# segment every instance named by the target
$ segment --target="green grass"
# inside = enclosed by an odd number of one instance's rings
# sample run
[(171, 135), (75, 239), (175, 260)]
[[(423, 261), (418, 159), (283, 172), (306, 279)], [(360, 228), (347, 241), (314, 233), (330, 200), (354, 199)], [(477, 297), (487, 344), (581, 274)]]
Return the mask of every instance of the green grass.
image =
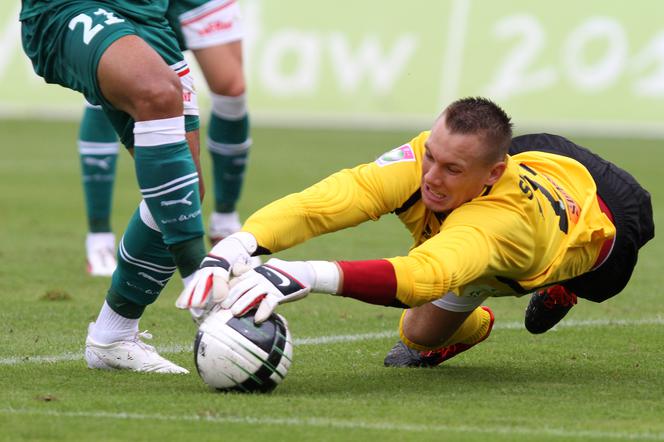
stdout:
[[(381, 361), (395, 340), (399, 311), (321, 295), (281, 307), (296, 342), (309, 338), (395, 331), (392, 336), (324, 344), (301, 343), (295, 347), (294, 362), (284, 383), (271, 395), (216, 394), (208, 390), (196, 375), (173, 376), (87, 370), (81, 358), (87, 323), (95, 318), (109, 282), (84, 274), (85, 220), (75, 144), (75, 124), (0, 121), (3, 144), (0, 179), (0, 440), (170, 440), (469, 440), (516, 441), (545, 440), (664, 440), (664, 304), (662, 300), (664, 245), (656, 239), (644, 248), (632, 281), (622, 294), (600, 305), (581, 302), (558, 330), (532, 337), (520, 326), (526, 299), (509, 298), (489, 300), (496, 313), (496, 328), (487, 342), (435, 369), (386, 369)], [(247, 182), (240, 210), (245, 215), (279, 196), (301, 189), (333, 171), (375, 158), (378, 154), (409, 139), (414, 133), (394, 133), (256, 129)], [(316, 239), (280, 255), (293, 258), (373, 258), (404, 253), (409, 246), (409, 235), (393, 216), (351, 230)], [(630, 171), (653, 195), (656, 223), (664, 212), (661, 142), (628, 140), (577, 140)], [(180, 285), (174, 280), (145, 315), (140, 326), (155, 333), (154, 343), (176, 362), (194, 371), (191, 351), (167, 352), (191, 344), (196, 331), (187, 314), (172, 307)], [(129, 155), (122, 153), (114, 203), (113, 226), (118, 236), (140, 200)], [(55, 355), (56, 363), (28, 358)], [(204, 208), (210, 211), (210, 195)]]

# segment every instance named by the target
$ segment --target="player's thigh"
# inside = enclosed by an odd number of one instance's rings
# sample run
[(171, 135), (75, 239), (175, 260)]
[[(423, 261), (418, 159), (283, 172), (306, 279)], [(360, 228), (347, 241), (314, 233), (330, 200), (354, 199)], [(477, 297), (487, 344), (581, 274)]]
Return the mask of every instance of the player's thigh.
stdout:
[(124, 121), (123, 115), (130, 115), (132, 120), (140, 121), (174, 117), (184, 114), (194, 116), (197, 122), (191, 124), (197, 127), (198, 106), (192, 77), (174, 34), (165, 19), (157, 19), (135, 23), (135, 34), (116, 40), (103, 54), (98, 71), (98, 80), (103, 97), (102, 104), (106, 112), (117, 113), (111, 119), (126, 146), (133, 146), (133, 121)]
[[(174, 34), (165, 19), (147, 15), (144, 22), (139, 14), (130, 18), (114, 10), (109, 3), (90, 1), (83, 3), (68, 4), (53, 11), (30, 18), (22, 23), (22, 39), (25, 50), (32, 62), (36, 72), (50, 83), (55, 83), (82, 93), (91, 104), (101, 104), (122, 139), (123, 143), (128, 146), (133, 145), (133, 121), (130, 115), (105, 97), (100, 85), (98, 74), (100, 60), (111, 46), (128, 36), (137, 36), (144, 40), (163, 60), (174, 71), (186, 69), (186, 64), (179, 48)], [(118, 64), (129, 77), (145, 72), (146, 63), (129, 63), (122, 60)], [(123, 58), (130, 54), (123, 54)]]
[(244, 29), (238, 3), (234, 0), (174, 0), (169, 3), (167, 17), (179, 40), (182, 48), (192, 50), (198, 62), (212, 92), (220, 95), (237, 96), (244, 93), (245, 87), (242, 53), (242, 40), (244, 36)]
[(57, 84), (83, 93), (88, 101), (94, 104), (103, 104), (103, 99), (97, 79), (97, 69), (101, 56), (112, 43), (125, 36), (135, 34), (136, 30), (133, 24), (122, 16), (109, 9), (107, 4), (92, 1), (84, 4), (68, 5), (46, 14), (42, 14), (24, 22), (22, 29), (24, 46), (35, 67), (35, 71), (48, 82)]
[(245, 92), (245, 83), (242, 60), (242, 44), (239, 40), (231, 43), (193, 50), (193, 52), (209, 87), (212, 92), (220, 95), (233, 96), (239, 96)]
[(115, 108), (128, 113), (137, 121), (160, 119), (182, 115), (182, 97), (180, 83), (178, 77), (159, 54), (138, 35), (130, 35), (117, 40), (107, 48), (100, 60), (98, 70), (98, 80), (100, 89), (105, 99), (109, 101)]

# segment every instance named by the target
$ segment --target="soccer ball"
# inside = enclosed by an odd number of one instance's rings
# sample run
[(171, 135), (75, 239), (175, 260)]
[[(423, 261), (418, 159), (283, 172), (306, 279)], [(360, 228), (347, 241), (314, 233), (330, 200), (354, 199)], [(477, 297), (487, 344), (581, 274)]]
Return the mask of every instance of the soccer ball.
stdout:
[(284, 380), (292, 360), (292, 340), (286, 321), (282, 316), (273, 314), (264, 322), (258, 325), (254, 323), (254, 310), (241, 317), (234, 317), (229, 310), (217, 310), (209, 315), (200, 326), (194, 344), (194, 357), (197, 370), (200, 376), (207, 385), (219, 391), (258, 392), (265, 393), (271, 391)]

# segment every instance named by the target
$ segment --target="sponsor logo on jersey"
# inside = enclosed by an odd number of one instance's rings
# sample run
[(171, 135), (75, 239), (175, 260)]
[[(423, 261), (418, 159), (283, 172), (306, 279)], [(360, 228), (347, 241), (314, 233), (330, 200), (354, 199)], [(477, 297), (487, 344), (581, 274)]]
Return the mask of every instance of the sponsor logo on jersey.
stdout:
[(388, 165), (403, 162), (412, 162), (416, 161), (415, 156), (410, 144), (405, 144), (387, 152), (382, 155), (375, 161), (378, 165), (382, 167)]

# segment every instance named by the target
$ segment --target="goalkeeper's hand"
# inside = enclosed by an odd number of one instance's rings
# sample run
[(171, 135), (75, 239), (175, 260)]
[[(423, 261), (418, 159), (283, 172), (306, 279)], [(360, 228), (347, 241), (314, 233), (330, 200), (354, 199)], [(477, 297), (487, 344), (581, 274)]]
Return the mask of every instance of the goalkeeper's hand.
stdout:
[[(188, 284), (176, 300), (175, 306), (182, 309), (197, 309), (210, 310), (214, 305), (227, 297), (229, 286), (230, 268), (236, 263), (248, 263), (257, 246), (256, 239), (249, 232), (238, 232), (224, 239), (215, 245), (204, 259)], [(194, 315), (200, 317), (200, 312)]]
[(241, 264), (233, 266), (233, 278), (230, 283), (230, 289), (227, 296), (221, 303), (221, 308), (230, 309), (235, 316), (241, 316), (253, 308), (259, 306), (253, 320), (258, 324), (266, 320), (274, 311), (277, 305), (301, 299), (307, 295), (312, 289), (335, 294), (340, 276), (335, 263), (320, 261), (285, 261), (277, 259), (271, 259), (264, 264), (253, 269)]

